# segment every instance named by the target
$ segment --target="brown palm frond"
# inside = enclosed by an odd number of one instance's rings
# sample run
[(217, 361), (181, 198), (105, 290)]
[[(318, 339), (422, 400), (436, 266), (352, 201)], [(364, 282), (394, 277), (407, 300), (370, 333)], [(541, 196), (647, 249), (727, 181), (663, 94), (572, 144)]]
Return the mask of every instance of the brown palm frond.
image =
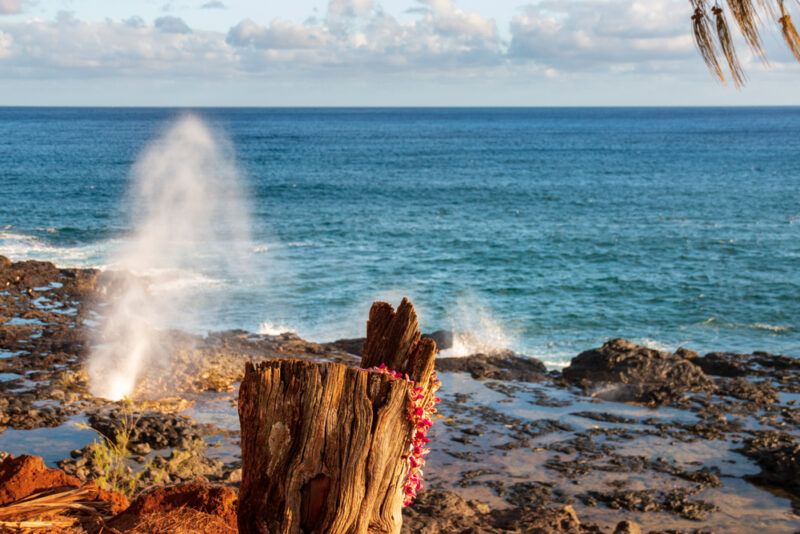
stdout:
[(731, 72), (731, 76), (734, 84), (737, 88), (741, 88), (744, 84), (746, 77), (743, 71), (731, 39), (729, 28), (723, 10), (719, 6), (715, 5), (712, 10), (716, 20), (716, 27), (718, 40), (722, 52), (726, 59)]
[(693, 32), (696, 45), (704, 61), (712, 74), (717, 77), (720, 81), (725, 82), (725, 78), (723, 72), (717, 59), (717, 49), (712, 37), (711, 31), (703, 0), (692, 0), (695, 9), (692, 21)]
[(768, 64), (765, 54), (762, 47), (760, 33), (758, 29), (760, 22), (758, 15), (752, 0), (727, 0), (728, 5), (735, 20), (743, 36), (755, 55), (759, 56), (762, 61)]
[(797, 60), (800, 61), (800, 36), (791, 20), (791, 16), (786, 11), (783, 2), (780, 2), (781, 17), (779, 19), (779, 23), (781, 27), (781, 32), (787, 44)]

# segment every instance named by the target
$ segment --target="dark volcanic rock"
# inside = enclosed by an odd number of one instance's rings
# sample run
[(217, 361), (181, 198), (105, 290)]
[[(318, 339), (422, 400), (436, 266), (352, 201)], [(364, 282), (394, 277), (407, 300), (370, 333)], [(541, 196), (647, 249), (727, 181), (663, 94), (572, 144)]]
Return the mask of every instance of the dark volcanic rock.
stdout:
[(705, 374), (714, 376), (729, 377), (740, 377), (749, 374), (749, 370), (745, 364), (735, 354), (731, 354), (714, 352), (701, 357), (695, 355), (687, 359), (702, 369)]
[(193, 441), (214, 432), (210, 427), (202, 427), (196, 424), (187, 417), (174, 414), (158, 412), (151, 412), (129, 415), (117, 410), (91, 413), (88, 418), (88, 422), (91, 427), (111, 440), (115, 440), (117, 433), (124, 429), (128, 431), (130, 436), (130, 444), (146, 444), (155, 449), (160, 449), (168, 447), (186, 447)]
[(680, 356), (637, 345), (624, 339), (614, 339), (606, 343), (600, 348), (586, 351), (573, 358), (569, 366), (563, 370), (564, 378), (588, 391), (594, 391), (596, 396), (609, 400), (628, 402), (641, 402), (651, 405), (659, 405), (677, 400), (686, 392), (708, 391), (713, 389), (713, 383), (700, 368)]
[[(354, 355), (360, 356), (365, 338), (347, 338), (337, 340), (329, 344), (338, 349)], [(453, 346), (454, 332), (447, 330), (438, 330), (431, 333), (422, 335), (423, 338), (429, 338), (435, 340), (438, 351), (447, 350)]]
[(738, 399), (752, 402), (756, 404), (760, 407), (770, 406), (778, 400), (778, 394), (774, 387), (767, 381), (754, 382), (743, 378), (731, 378), (727, 379), (721, 379), (717, 382), (719, 394), (727, 395)]
[(454, 372), (469, 372), (473, 379), (482, 380), (489, 379), (525, 382), (539, 382), (545, 379), (546, 368), (543, 363), (534, 358), (525, 358), (517, 356), (512, 352), (507, 350), (492, 355), (480, 354), (465, 357), (451, 358), (441, 358), (436, 360), (436, 367), (437, 371)]
[(754, 433), (756, 437), (745, 439), (744, 446), (737, 451), (755, 460), (761, 470), (761, 474), (745, 477), (754, 482), (783, 489), (793, 495), (795, 499), (800, 499), (800, 440), (791, 434), (775, 431), (759, 431)]
[(485, 504), (475, 501), (466, 501), (453, 491), (422, 491), (413, 505), (402, 510), (404, 518), (401, 533), (406, 534), (518, 534), (526, 533), (537, 534), (576, 534), (601, 531), (593, 525), (581, 525), (572, 507), (548, 508), (525, 506), (496, 510), (492, 510)]
[(361, 356), (365, 338), (353, 338), (349, 339), (340, 339), (330, 343), (330, 345), (340, 350), (352, 355)]
[(688, 499), (694, 492), (689, 489), (676, 489), (669, 491), (643, 490), (615, 490), (604, 492), (591, 491), (579, 497), (586, 505), (593, 506), (598, 501), (606, 504), (609, 508), (643, 512), (651, 512), (666, 511), (690, 520), (704, 520), (718, 508), (714, 505), (701, 500), (693, 501)]
[(454, 332), (450, 330), (438, 330), (428, 334), (423, 334), (423, 337), (432, 338), (436, 343), (438, 351), (446, 350), (452, 348), (453, 344), (454, 336)]

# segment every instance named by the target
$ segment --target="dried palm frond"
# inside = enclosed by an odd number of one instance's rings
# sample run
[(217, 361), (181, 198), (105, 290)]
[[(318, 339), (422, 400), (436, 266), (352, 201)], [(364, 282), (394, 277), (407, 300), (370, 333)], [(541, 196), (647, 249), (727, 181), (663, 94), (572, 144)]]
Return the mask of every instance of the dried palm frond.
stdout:
[(767, 63), (766, 57), (761, 44), (761, 37), (758, 28), (760, 22), (757, 11), (751, 0), (727, 0), (728, 5), (735, 20), (740, 30), (746, 41), (754, 53)]
[(725, 78), (721, 68), (717, 59), (717, 50), (713, 40), (703, 0), (692, 0), (693, 5), (695, 5), (694, 15), (691, 17), (695, 42), (704, 61), (712, 74), (717, 77), (720, 81), (724, 82)]
[[(111, 511), (111, 504), (97, 499), (98, 493), (97, 487), (85, 486), (80, 488), (53, 488), (39, 492), (10, 504), (0, 506), (0, 532), (12, 531), (19, 532), (34, 532), (43, 529), (49, 532), (55, 531), (72, 532), (84, 531), (83, 526), (94, 523), (102, 525), (105, 518), (109, 516)], [(115, 531), (105, 530), (111, 533)]]
[(791, 20), (791, 16), (786, 11), (783, 2), (780, 2), (781, 17), (779, 19), (779, 23), (781, 27), (781, 32), (787, 44), (797, 60), (800, 61), (800, 36)]
[(719, 6), (715, 5), (712, 10), (716, 20), (716, 25), (717, 35), (721, 50), (726, 59), (730, 69), (732, 78), (735, 86), (739, 88), (743, 86), (746, 78), (741, 66), (732, 42), (728, 25), (723, 10)]

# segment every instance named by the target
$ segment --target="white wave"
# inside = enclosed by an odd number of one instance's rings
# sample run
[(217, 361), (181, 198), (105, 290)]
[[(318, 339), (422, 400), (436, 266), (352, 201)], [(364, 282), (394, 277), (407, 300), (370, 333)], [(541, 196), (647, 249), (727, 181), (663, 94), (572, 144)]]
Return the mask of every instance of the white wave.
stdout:
[(117, 241), (111, 240), (82, 245), (68, 246), (54, 246), (35, 236), (12, 232), (7, 229), (0, 231), (0, 255), (6, 256), (13, 261), (20, 261), (32, 259), (52, 262), (61, 267), (91, 267), (98, 268), (102, 266), (102, 258), (106, 256), (106, 252)]
[(440, 352), (441, 357), (461, 357), (479, 353), (490, 353), (509, 348), (513, 342), (513, 338), (499, 321), (494, 318), (489, 308), (477, 296), (469, 294), (458, 299), (452, 315), (449, 319), (450, 325), (453, 332), (453, 346)]
[(560, 360), (540, 359), (545, 366), (549, 369), (562, 369), (570, 365), (570, 359), (564, 360)]
[(754, 323), (746, 326), (753, 328), (766, 330), (778, 333), (787, 332), (795, 329), (795, 326), (787, 325), (772, 325), (764, 323)]
[(665, 343), (655, 340), (648, 338), (637, 338), (630, 340), (638, 345), (642, 345), (648, 348), (664, 352), (673, 353), (675, 349), (674, 347)]
[(711, 317), (699, 324), (704, 325), (713, 325), (717, 327), (728, 328), (744, 328), (770, 331), (776, 333), (782, 333), (795, 330), (797, 327), (793, 325), (775, 325), (759, 322), (746, 324), (721, 321), (715, 317)]
[(267, 320), (261, 323), (258, 328), (257, 333), (261, 335), (267, 335), (276, 336), (284, 333), (291, 332), (295, 332), (295, 330), (289, 327), (279, 324), (277, 324)]

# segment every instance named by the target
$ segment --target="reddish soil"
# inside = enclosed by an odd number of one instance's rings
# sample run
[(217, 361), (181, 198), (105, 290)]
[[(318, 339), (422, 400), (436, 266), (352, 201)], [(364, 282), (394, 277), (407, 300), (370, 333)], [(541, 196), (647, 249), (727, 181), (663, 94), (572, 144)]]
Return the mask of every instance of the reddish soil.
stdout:
[(76, 488), (81, 486), (80, 481), (76, 478), (68, 475), (60, 470), (46, 468), (42, 457), (22, 455), (17, 458), (9, 457), (0, 465), (0, 507), (9, 504), (29, 496), (41, 490), (63, 487), (69, 487)]

